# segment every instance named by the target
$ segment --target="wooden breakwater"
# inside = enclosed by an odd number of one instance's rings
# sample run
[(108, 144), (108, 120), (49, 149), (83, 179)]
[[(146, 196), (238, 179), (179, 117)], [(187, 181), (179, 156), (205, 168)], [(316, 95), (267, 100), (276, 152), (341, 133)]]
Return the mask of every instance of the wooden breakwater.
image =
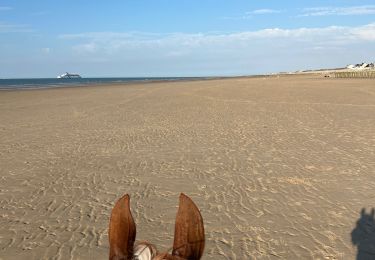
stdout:
[(370, 70), (372, 71), (357, 71), (339, 72), (334, 72), (333, 74), (335, 78), (375, 78), (375, 70)]

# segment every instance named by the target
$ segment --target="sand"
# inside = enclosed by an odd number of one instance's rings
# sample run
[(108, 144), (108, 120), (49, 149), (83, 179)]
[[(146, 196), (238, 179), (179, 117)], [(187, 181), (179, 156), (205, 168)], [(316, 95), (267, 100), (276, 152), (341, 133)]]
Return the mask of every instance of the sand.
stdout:
[[(132, 211), (137, 225), (137, 239), (146, 239), (163, 249), (171, 248), (173, 242), (174, 222), (177, 210), (179, 193), (184, 192), (196, 202), (204, 218), (206, 237), (205, 259), (354, 259), (357, 253), (374, 254), (375, 226), (368, 211), (375, 206), (375, 80), (324, 78), (312, 75), (260, 78), (239, 78), (201, 81), (101, 86), (24, 91), (0, 91), (0, 259), (106, 259), (108, 255), (108, 239), (107, 230), (110, 211), (116, 200), (124, 193), (130, 194)], [(362, 207), (367, 210), (360, 218)]]

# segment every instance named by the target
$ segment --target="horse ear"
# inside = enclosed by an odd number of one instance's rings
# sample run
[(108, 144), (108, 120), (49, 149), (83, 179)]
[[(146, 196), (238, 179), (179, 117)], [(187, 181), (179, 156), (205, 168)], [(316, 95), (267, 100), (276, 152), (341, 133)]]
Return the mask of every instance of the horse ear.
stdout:
[(182, 193), (181, 194), (179, 200), (179, 207), (178, 212), (176, 217), (175, 228), (174, 241), (172, 255), (186, 259), (196, 260), (200, 259), (202, 255), (204, 250), (205, 240), (203, 220), (198, 207), (194, 203), (189, 197)]
[(109, 239), (110, 249), (109, 260), (127, 260), (132, 258), (133, 253), (133, 249), (136, 235), (136, 226), (132, 217), (130, 209), (130, 200), (129, 195), (126, 194), (117, 201), (112, 211), (110, 219), (109, 230)]

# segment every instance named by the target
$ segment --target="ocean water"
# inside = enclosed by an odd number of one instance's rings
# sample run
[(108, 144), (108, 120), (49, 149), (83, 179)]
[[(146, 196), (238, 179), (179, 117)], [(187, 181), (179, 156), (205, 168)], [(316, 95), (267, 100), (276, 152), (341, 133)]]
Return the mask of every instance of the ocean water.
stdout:
[(205, 79), (201, 77), (150, 77), (148, 78), (88, 78), (68, 79), (46, 78), (19, 79), (0, 79), (0, 90), (9, 90), (30, 89), (51, 88), (68, 87), (66, 86), (73, 87), (85, 86), (95, 84), (109, 84), (134, 83), (138, 82), (140, 83), (144, 82), (163, 81), (193, 80)]

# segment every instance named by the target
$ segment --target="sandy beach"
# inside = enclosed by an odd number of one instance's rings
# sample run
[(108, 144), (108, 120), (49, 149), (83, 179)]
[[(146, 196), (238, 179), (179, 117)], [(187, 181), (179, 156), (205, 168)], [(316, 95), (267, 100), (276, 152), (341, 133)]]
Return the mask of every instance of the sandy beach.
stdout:
[(203, 259), (355, 259), (357, 254), (370, 256), (375, 253), (375, 225), (371, 218), (370, 209), (375, 206), (375, 84), (373, 79), (339, 79), (310, 75), (276, 77), (238, 78), (214, 80), (99, 86), (21, 91), (0, 91), (0, 259), (106, 259), (108, 255), (108, 224), (110, 212), (116, 200), (126, 192), (131, 196), (131, 207), (137, 226), (137, 239), (148, 240), (163, 250), (172, 247), (179, 192), (184, 192), (192, 198), (200, 209), (205, 223), (206, 245)]

